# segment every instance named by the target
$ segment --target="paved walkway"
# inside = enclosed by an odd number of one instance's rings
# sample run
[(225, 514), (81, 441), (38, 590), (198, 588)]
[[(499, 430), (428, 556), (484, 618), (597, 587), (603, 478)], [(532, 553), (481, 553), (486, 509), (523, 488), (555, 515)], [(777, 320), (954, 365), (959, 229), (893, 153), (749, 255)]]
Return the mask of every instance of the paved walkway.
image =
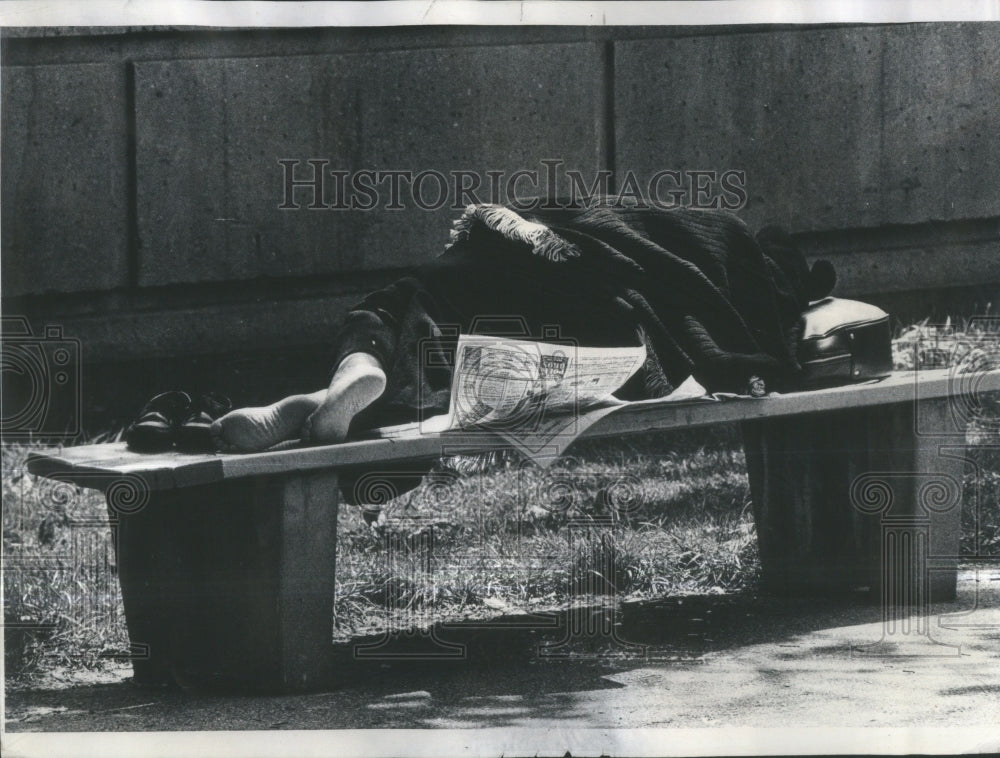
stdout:
[(538, 657), (538, 641), (553, 638), (542, 630), (450, 629), (441, 634), (468, 645), (465, 661), (371, 662), (346, 667), (344, 684), (337, 691), (297, 696), (239, 696), (142, 689), (126, 681), (127, 670), (115, 681), (7, 693), (7, 731), (282, 730), (529, 728), (549, 737), (583, 728), (613, 735), (612, 729), (689, 728), (757, 728), (989, 728), (1000, 721), (1000, 568), (962, 571), (957, 602), (932, 607), (926, 616), (911, 618), (893, 628), (883, 623), (881, 608), (833, 602), (742, 600), (704, 597), (625, 605), (620, 614), (619, 637), (648, 648), (613, 643), (613, 657), (587, 658), (593, 646), (572, 646), (570, 659)]

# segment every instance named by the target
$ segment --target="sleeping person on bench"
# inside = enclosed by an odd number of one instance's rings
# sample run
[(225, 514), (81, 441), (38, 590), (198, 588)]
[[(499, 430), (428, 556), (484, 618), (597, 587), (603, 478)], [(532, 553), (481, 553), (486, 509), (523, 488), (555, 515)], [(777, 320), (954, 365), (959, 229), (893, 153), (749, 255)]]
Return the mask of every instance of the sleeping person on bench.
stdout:
[[(459, 334), (474, 333), (540, 339), (544, 328), (557, 327), (560, 338), (593, 347), (646, 346), (646, 363), (616, 395), (629, 400), (662, 397), (691, 375), (710, 392), (747, 393), (752, 383), (770, 390), (794, 390), (799, 370), (795, 354), (799, 318), (809, 302), (828, 295), (836, 279), (831, 265), (822, 260), (811, 269), (786, 232), (771, 226), (753, 236), (741, 219), (725, 211), (618, 207), (604, 202), (584, 208), (560, 208), (517, 212), (495, 204), (470, 206), (455, 223), (451, 242), (441, 256), (384, 289), (372, 293), (349, 312), (334, 339), (333, 373), (328, 387), (308, 394), (293, 395), (267, 407), (236, 409), (215, 421), (211, 431), (219, 449), (234, 452), (260, 451), (294, 438), (313, 444), (333, 444), (378, 427), (410, 422), (447, 412), (452, 368), (421, 359), (432, 351), (453, 355)], [(512, 318), (527, 334), (510, 334)]]

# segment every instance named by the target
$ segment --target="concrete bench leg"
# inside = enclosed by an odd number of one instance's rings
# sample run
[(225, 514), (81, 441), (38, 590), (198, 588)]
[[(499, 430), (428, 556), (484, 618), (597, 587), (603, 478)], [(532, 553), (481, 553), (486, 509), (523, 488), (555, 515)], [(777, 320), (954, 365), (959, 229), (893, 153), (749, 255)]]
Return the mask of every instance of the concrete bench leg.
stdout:
[(765, 588), (780, 593), (819, 593), (869, 589), (885, 603), (917, 605), (954, 598), (960, 533), (964, 435), (955, 430), (947, 398), (743, 423), (743, 433)]
[(136, 656), (134, 668), (137, 681), (152, 684), (174, 680), (182, 685), (294, 691), (321, 687), (328, 681), (331, 649), (338, 489), (334, 472), (268, 476), (152, 493), (147, 505), (134, 514), (112, 514), (127, 626)]

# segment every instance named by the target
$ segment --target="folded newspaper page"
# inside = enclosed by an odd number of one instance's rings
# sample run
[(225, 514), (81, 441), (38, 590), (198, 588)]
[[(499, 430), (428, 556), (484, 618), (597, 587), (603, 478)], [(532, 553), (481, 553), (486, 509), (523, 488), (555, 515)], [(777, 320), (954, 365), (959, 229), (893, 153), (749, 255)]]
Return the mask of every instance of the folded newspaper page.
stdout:
[(582, 347), (572, 343), (543, 342), (476, 335), (461, 335), (457, 345), (448, 414), (419, 422), (380, 430), (382, 437), (399, 437), (413, 432), (428, 433), (455, 430), (481, 430), (500, 437), (542, 465), (553, 461), (581, 433), (604, 415), (624, 403), (612, 396), (645, 362), (645, 346), (604, 348)]
[[(645, 346), (604, 348), (463, 334), (457, 345), (448, 413), (417, 422), (377, 430), (381, 438), (393, 438), (458, 430), (477, 431), (499, 437), (543, 467), (549, 465), (584, 431), (605, 415), (629, 404), (612, 396), (645, 363)], [(654, 402), (711, 399), (699, 383), (690, 377), (669, 395)]]
[(552, 462), (583, 431), (622, 402), (612, 396), (645, 362), (645, 346), (605, 348), (582, 347), (572, 343), (555, 343), (480, 336), (461, 336), (458, 342), (447, 429), (487, 428), (540, 463)]

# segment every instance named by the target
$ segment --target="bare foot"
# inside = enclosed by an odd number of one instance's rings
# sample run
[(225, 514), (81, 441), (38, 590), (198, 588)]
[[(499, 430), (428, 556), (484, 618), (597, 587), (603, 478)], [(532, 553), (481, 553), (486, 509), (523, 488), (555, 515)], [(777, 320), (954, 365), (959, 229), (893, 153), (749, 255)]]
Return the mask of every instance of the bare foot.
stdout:
[(337, 369), (325, 396), (319, 406), (307, 419), (301, 430), (302, 438), (314, 444), (331, 444), (343, 441), (346, 437), (350, 423), (354, 416), (381, 396), (386, 386), (386, 375), (377, 359), (366, 353), (354, 353), (345, 358)]
[(245, 408), (232, 411), (214, 422), (210, 430), (219, 450), (241, 452), (255, 452), (267, 449), (283, 441), (297, 438), (306, 419), (320, 406), (327, 394), (325, 389), (310, 394), (290, 396), (270, 406)]

